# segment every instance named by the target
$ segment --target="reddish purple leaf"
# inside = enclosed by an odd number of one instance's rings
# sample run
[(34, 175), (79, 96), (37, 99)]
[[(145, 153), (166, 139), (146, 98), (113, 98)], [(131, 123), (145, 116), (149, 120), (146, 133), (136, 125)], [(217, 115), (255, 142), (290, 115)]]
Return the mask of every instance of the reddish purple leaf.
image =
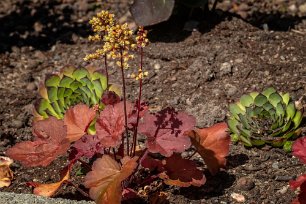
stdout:
[(306, 137), (301, 137), (303, 138), (298, 138), (294, 143), (292, 147), (292, 154), (297, 157), (299, 158), (302, 163), (306, 164)]
[[(105, 147), (114, 147), (118, 146), (121, 142), (121, 136), (125, 129), (124, 107), (124, 102), (122, 102), (115, 104), (106, 106), (105, 108), (100, 114), (96, 122), (96, 133), (101, 142), (101, 144)], [(131, 112), (132, 108), (132, 104), (127, 102), (127, 114), (129, 115)]]
[(73, 160), (78, 159), (84, 156), (88, 158), (90, 158), (96, 154), (96, 153), (100, 153), (103, 151), (103, 147), (99, 139), (96, 135), (85, 135), (77, 141), (72, 145), (73, 149), (71, 154), (70, 155), (70, 160)]
[(104, 93), (103, 93), (101, 101), (106, 105), (113, 105), (120, 102), (120, 97), (113, 91), (104, 91)]
[(148, 153), (141, 161), (141, 166), (145, 168), (150, 169), (151, 171), (156, 169), (160, 172), (164, 171), (163, 170), (163, 164), (161, 160), (156, 159), (152, 158)]
[(195, 118), (183, 112), (177, 112), (172, 108), (167, 108), (155, 114), (146, 113), (143, 119), (143, 121), (139, 126), (139, 132), (147, 136), (147, 146), (149, 151), (153, 153), (159, 153), (167, 157), (171, 156), (175, 152), (182, 152), (190, 147), (191, 143), (189, 137), (184, 136), (184, 133), (193, 129), (196, 122)]
[(64, 126), (64, 122), (53, 117), (48, 117), (50, 118), (40, 121), (34, 122), (33, 129), (33, 133), (37, 138), (33, 141), (27, 141), (19, 143), (7, 150), (7, 155), (12, 159), (20, 161), (23, 165), (28, 167), (41, 166), (46, 166), (50, 164), (57, 157), (66, 153), (69, 148), (70, 144), (66, 137), (66, 126)]
[(166, 184), (170, 185), (174, 185), (182, 187), (188, 187), (192, 185), (196, 186), (200, 186), (204, 184), (206, 181), (206, 179), (203, 173), (199, 170), (194, 162), (190, 160), (181, 158), (183, 157), (180, 156), (182, 155), (174, 154), (170, 157), (166, 158), (163, 162), (164, 166), (163, 166), (165, 171), (163, 173), (159, 174), (159, 177), (163, 179)]
[[(128, 124), (129, 128), (135, 127), (137, 122), (137, 113), (138, 113), (137, 109), (137, 105), (138, 101), (136, 101), (134, 108), (129, 116), (128, 120)], [(140, 105), (140, 110), (139, 117), (140, 119), (144, 117), (144, 116), (148, 111), (149, 108), (147, 103), (145, 102), (141, 102)]]
[(290, 180), (289, 183), (290, 187), (294, 190), (298, 188), (298, 187), (300, 188), (300, 192), (298, 196), (295, 200), (293, 200), (291, 204), (306, 204), (306, 174), (304, 174), (300, 176), (295, 180)]

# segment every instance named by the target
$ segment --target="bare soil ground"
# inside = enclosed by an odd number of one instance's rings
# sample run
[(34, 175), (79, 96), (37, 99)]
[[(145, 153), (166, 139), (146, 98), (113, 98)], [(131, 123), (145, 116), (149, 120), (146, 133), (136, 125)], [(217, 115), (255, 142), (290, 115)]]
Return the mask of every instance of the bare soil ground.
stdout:
[[(216, 13), (196, 20), (181, 17), (174, 17), (168, 22), (149, 28), (149, 38), (151, 43), (145, 51), (145, 67), (149, 72), (149, 77), (145, 80), (144, 97), (155, 110), (170, 106), (186, 111), (196, 116), (198, 127), (205, 127), (226, 119), (228, 104), (236, 100), (244, 93), (272, 86), (281, 91), (290, 93), (295, 100), (306, 95), (306, 20), (305, 1), (292, 0), (288, 1), (223, 1), (218, 5)], [(5, 150), (18, 142), (31, 139), (31, 104), (36, 100), (38, 83), (45, 74), (57, 70), (68, 64), (80, 67), (89, 65), (83, 61), (83, 57), (94, 50), (95, 46), (89, 43), (86, 38), (89, 34), (88, 19), (101, 8), (112, 10), (123, 20), (132, 21), (127, 14), (127, 1), (109, 1), (105, 3), (82, 0), (73, 1), (69, 0), (46, 1), (42, 0), (29, 1), (13, 0), (2, 0), (0, 4), (0, 97), (0, 155), (5, 155)], [(231, 193), (238, 193), (246, 197), (246, 203), (289, 203), (297, 195), (288, 187), (288, 181), (305, 172), (306, 167), (299, 163), (297, 159), (279, 149), (272, 149), (268, 147), (247, 149), (240, 145), (232, 145), (226, 170), (222, 171), (215, 176), (211, 176), (205, 171), (208, 181), (202, 188), (180, 188), (163, 186), (163, 190), (169, 194), (171, 203), (235, 203)], [(15, 179), (10, 187), (0, 190), (21, 193), (30, 193), (32, 189), (24, 184), (29, 181), (50, 182), (58, 179), (58, 171), (66, 165), (66, 158), (60, 158), (46, 168), (24, 168), (18, 164), (14, 164)], [(65, 187), (55, 197), (74, 199), (85, 199), (71, 187)], [(137, 83), (128, 80), (128, 92), (131, 99), (135, 98)], [(112, 81), (119, 81), (117, 70), (112, 70)], [(82, 177), (75, 176), (76, 183), (81, 183)], [(302, 135), (306, 135), (304, 121)], [(90, 65), (101, 66), (97, 61)], [(191, 21), (196, 21), (197, 26), (192, 26)], [(199, 158), (195, 157), (201, 165), (203, 163)]]

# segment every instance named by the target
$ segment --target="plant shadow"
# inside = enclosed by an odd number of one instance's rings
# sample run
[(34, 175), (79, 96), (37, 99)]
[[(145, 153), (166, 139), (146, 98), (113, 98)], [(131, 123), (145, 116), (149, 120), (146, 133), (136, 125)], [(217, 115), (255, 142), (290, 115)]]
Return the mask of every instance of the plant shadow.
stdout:
[(246, 154), (240, 153), (239, 154), (231, 155), (230, 154), (227, 158), (227, 168), (230, 169), (243, 165), (249, 160), (249, 158)]
[(16, 9), (9, 14), (0, 18), (1, 29), (0, 32), (0, 53), (10, 52), (13, 46), (21, 47), (24, 46), (31, 46), (36, 49), (43, 50), (49, 50), (52, 46), (58, 42), (70, 44), (73, 43), (72, 36), (74, 34), (84, 37), (88, 35), (89, 28), (87, 24), (88, 23), (80, 22), (71, 18), (73, 12), (75, 12), (73, 7), (68, 4), (61, 4), (61, 1), (48, 1), (37, 4), (30, 1), (21, 1), (20, 3), (16, 3)]
[(221, 171), (214, 176), (213, 176), (207, 171), (205, 171), (206, 178), (207, 180), (205, 184), (201, 187), (196, 187), (180, 188), (179, 192), (175, 194), (179, 194), (189, 199), (194, 200), (208, 199), (214, 197), (223, 195), (225, 190), (226, 189), (233, 185), (234, 182), (236, 177), (235, 176), (224, 171)]
[(281, 31), (286, 32), (293, 28), (304, 20), (306, 16), (298, 17), (300, 16), (285, 15), (279, 12), (274, 13), (270, 13), (254, 12), (250, 17), (244, 18), (237, 14), (217, 9), (214, 11), (210, 11), (205, 13), (201, 10), (197, 10), (196, 14), (191, 17), (186, 14), (186, 12), (179, 15), (174, 13), (169, 20), (153, 26), (149, 26), (148, 29), (149, 30), (148, 37), (151, 42), (164, 42), (168, 43), (175, 42), (179, 42), (184, 40), (189, 37), (193, 32), (185, 29), (188, 22), (195, 22), (198, 24), (194, 28), (202, 34), (209, 32), (222, 22), (226, 20), (230, 21), (234, 18), (237, 18), (253, 26), (263, 30)]

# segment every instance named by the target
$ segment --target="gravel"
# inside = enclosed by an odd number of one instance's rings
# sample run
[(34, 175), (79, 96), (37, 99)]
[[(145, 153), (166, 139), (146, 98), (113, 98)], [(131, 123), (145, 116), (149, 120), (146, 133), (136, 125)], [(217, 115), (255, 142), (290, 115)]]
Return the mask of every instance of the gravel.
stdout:
[(45, 204), (45, 203), (52, 204), (94, 204), (94, 202), (92, 201), (80, 201), (70, 200), (58, 198), (47, 198), (30, 194), (19, 194), (4, 192), (0, 192), (0, 204)]

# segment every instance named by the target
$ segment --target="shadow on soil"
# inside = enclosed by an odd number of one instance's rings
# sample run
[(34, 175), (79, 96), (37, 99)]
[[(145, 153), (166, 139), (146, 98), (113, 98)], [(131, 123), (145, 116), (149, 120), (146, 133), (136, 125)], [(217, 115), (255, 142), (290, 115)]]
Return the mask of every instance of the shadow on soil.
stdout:
[(0, 19), (1, 30), (0, 31), (0, 53), (10, 51), (13, 46), (21, 47), (24, 46), (30, 46), (40, 50), (47, 50), (51, 48), (51, 46), (58, 42), (67, 43), (73, 43), (72, 39), (72, 35), (75, 34), (83, 37), (88, 36), (89, 26), (85, 23), (80, 23), (74, 22), (71, 18), (71, 14), (75, 11), (68, 5), (62, 5), (57, 1), (50, 1), (42, 3), (38, 5), (36, 4), (32, 5), (31, 1), (22, 1), (12, 13), (1, 18)]
[(235, 180), (235, 175), (230, 174), (224, 171), (222, 171), (213, 176), (207, 171), (205, 173), (207, 181), (206, 182), (202, 187), (195, 187), (181, 188), (177, 194), (183, 195), (185, 197), (192, 200), (196, 200), (207, 199), (213, 197), (219, 196), (224, 194), (225, 189), (226, 189), (233, 185), (233, 184)]
[(200, 10), (195, 13), (192, 17), (188, 16), (186, 13), (182, 13), (179, 15), (172, 15), (168, 21), (149, 27), (147, 28), (151, 30), (148, 35), (150, 42), (178, 42), (182, 41), (188, 37), (192, 33), (192, 29), (197, 29), (203, 34), (208, 32), (215, 28), (220, 22), (227, 20), (231, 20), (233, 17), (238, 18), (260, 29), (266, 29), (276, 31), (288, 31), (298, 24), (303, 20), (306, 19), (306, 16), (303, 17), (291, 16), (290, 15), (284, 16), (280, 13), (268, 14), (267, 13), (255, 12), (250, 16), (246, 19), (244, 19), (239, 15), (232, 13), (219, 10), (205, 14)]

